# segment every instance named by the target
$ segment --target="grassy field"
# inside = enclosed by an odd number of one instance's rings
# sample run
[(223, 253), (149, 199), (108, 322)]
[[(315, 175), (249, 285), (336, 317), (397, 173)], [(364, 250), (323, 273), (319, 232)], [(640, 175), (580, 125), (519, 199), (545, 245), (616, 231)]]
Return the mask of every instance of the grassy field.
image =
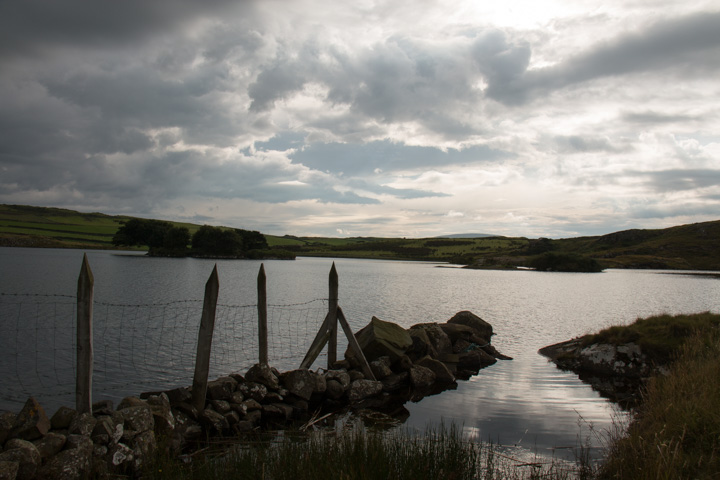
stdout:
[[(577, 255), (597, 260), (603, 268), (638, 268), (720, 270), (720, 220), (656, 230), (629, 230), (601, 236), (560, 239), (530, 239), (522, 237), (434, 238), (415, 239), (363, 237), (346, 238), (281, 236), (265, 235), (270, 247), (288, 251), (299, 256), (312, 256), (449, 262), (474, 268), (513, 268), (530, 265), (537, 256), (547, 252)], [(112, 248), (112, 237), (122, 223), (133, 217), (107, 215), (100, 213), (82, 213), (62, 209), (0, 204), (0, 246), (64, 247), (69, 248)], [(171, 222), (176, 225), (187, 227), (192, 235), (201, 225)]]

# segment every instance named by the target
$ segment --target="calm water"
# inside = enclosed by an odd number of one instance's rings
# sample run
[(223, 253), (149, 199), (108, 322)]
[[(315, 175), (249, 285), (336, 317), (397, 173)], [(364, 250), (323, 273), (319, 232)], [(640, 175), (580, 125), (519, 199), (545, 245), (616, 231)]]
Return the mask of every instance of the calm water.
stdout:
[[(594, 428), (597, 432), (609, 428), (614, 407), (570, 373), (561, 372), (536, 353), (540, 347), (651, 314), (720, 311), (720, 279), (659, 272), (612, 270), (599, 274), (574, 274), (521, 271), (486, 271), (445, 268), (429, 263), (335, 259), (340, 281), (340, 304), (355, 331), (363, 326), (374, 316), (406, 326), (424, 322), (444, 322), (460, 310), (470, 310), (494, 325), (493, 345), (515, 360), (495, 364), (453, 390), (407, 405), (410, 415), (404, 425), (420, 430), (434, 423), (455, 421), (480, 439), (542, 452), (578, 444)], [(130, 253), (89, 251), (88, 256), (95, 278), (96, 315), (109, 325), (95, 325), (96, 346), (105, 337), (106, 349), (96, 376), (94, 399), (140, 393), (126, 381), (126, 391), (109, 388), (112, 381), (133, 376), (131, 364), (145, 376), (155, 374), (166, 383), (188, 385), (188, 362), (171, 361), (171, 352), (181, 347), (193, 351), (199, 318), (195, 313), (213, 265), (217, 263), (221, 286), (219, 303), (227, 305), (252, 305), (256, 303), (256, 276), (261, 262), (149, 258)], [(72, 350), (58, 347), (72, 338), (72, 297), (50, 297), (50, 307), (36, 307), (32, 301), (16, 309), (11, 294), (74, 295), (83, 252), (71, 250), (0, 248), (0, 303), (7, 303), (0, 312), (0, 389), (0, 409), (18, 410), (28, 392), (16, 390), (19, 377), (26, 390), (36, 384), (24, 377), (38, 376), (44, 391), (36, 394), (51, 412), (61, 404), (73, 405), (72, 388), (52, 386), (54, 380), (65, 375), (52, 373), (72, 363)], [(331, 259), (300, 258), (295, 261), (265, 261), (270, 305), (302, 303), (326, 297)], [(296, 349), (274, 364), (286, 369), (298, 364), (297, 352), (303, 352), (323, 318), (323, 302), (292, 310), (274, 309), (274, 317), (293, 326), (285, 341)], [(167, 320), (168, 310), (163, 306), (163, 329), (151, 330), (153, 318), (126, 323), (144, 307), (135, 309), (114, 305), (163, 304), (179, 300), (191, 300), (183, 321)], [(236, 338), (219, 339), (213, 348), (232, 366), (237, 351), (223, 350), (222, 341), (234, 346), (243, 332), (233, 331)], [(18, 321), (30, 310), (41, 339), (31, 340)], [(232, 310), (244, 312), (235, 323), (252, 322), (256, 311), (251, 307)], [(167, 340), (158, 348), (143, 342), (156, 335)], [(112, 327), (113, 317), (120, 308), (123, 312), (121, 329)], [(121, 360), (107, 359), (116, 344)], [(181, 323), (190, 334), (174, 338)], [(21, 349), (42, 351), (23, 358)], [(304, 314), (301, 330), (293, 318)], [(57, 327), (46, 323), (54, 316)]]

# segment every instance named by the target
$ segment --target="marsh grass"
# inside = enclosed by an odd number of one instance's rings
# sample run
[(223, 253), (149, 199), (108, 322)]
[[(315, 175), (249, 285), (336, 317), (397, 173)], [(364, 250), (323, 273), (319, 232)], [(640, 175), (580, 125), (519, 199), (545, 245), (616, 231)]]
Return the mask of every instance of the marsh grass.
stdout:
[(315, 432), (311, 434), (284, 433), (273, 438), (239, 442), (216, 452), (211, 449), (193, 457), (191, 462), (185, 463), (162, 457), (148, 469), (147, 478), (180, 480), (189, 479), (240, 479), (307, 480), (324, 479), (365, 480), (480, 479), (484, 480), (507, 479), (558, 479), (581, 478), (582, 468), (571, 463), (539, 457), (532, 461), (518, 460), (492, 444), (471, 442), (463, 438), (458, 428), (443, 426), (420, 435), (413, 435), (407, 432), (381, 432), (358, 428)]
[(678, 359), (672, 364), (669, 375), (654, 377), (649, 383), (641, 404), (637, 409), (626, 433), (618, 433), (609, 445), (607, 457), (598, 478), (660, 479), (720, 478), (720, 331), (716, 327), (694, 333), (682, 346)]

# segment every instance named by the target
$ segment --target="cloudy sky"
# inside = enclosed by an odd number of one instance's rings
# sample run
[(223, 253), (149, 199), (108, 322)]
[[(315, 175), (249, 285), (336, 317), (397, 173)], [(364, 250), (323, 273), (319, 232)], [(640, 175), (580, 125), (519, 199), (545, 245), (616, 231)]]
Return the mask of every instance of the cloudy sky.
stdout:
[(415, 237), (474, 232), (533, 237), (564, 237), (601, 234), (629, 228), (659, 228), (720, 218), (720, 9), (716, 0), (430, 1), (277, 1), (181, 0), (67, 1), (24, 0), (0, 2), (0, 203), (39, 205), (248, 228), (272, 234)]

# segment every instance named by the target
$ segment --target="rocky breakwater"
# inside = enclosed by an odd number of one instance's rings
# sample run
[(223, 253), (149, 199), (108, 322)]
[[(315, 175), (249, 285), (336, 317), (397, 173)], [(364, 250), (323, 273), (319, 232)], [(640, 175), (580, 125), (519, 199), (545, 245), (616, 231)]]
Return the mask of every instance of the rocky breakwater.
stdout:
[(284, 428), (293, 425), (309, 425), (329, 414), (366, 409), (395, 413), (403, 404), (456, 386), (456, 379), (466, 379), (500, 359), (510, 359), (491, 346), (492, 326), (470, 312), (460, 312), (445, 323), (421, 323), (408, 329), (373, 317), (370, 323), (355, 334), (374, 378), (367, 378), (358, 358), (350, 352), (331, 369), (279, 371), (267, 365), (256, 364), (243, 374), (236, 373), (208, 382), (206, 404), (201, 411), (192, 406), (190, 387), (183, 387), (161, 392), (149, 392), (123, 399), (115, 409), (109, 400), (94, 403), (91, 413), (82, 414), (63, 406), (49, 418), (35, 399), (30, 398), (19, 413), (5, 412), (0, 415), (0, 480), (29, 480), (37, 478), (68, 479), (122, 475), (141, 477), (149, 461), (160, 448), (173, 456), (193, 450), (211, 437), (240, 435), (254, 430)]
[(628, 407), (634, 405), (638, 399), (640, 389), (645, 381), (653, 375), (668, 373), (666, 364), (648, 356), (637, 343), (631, 342), (620, 344), (593, 341), (593, 336), (589, 335), (540, 348), (539, 353), (547, 357), (561, 369), (574, 372), (585, 382), (589, 384), (603, 396)]

